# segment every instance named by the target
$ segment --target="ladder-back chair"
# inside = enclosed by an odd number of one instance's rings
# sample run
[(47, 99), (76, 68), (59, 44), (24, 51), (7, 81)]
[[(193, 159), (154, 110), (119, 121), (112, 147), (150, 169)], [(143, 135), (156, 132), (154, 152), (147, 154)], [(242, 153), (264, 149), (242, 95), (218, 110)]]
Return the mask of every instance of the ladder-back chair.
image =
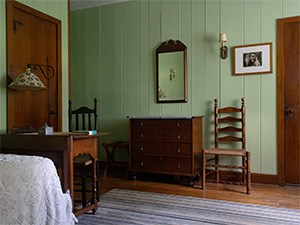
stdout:
[[(89, 155), (80, 155), (74, 158), (74, 169), (75, 167), (74, 176), (74, 192), (81, 192), (81, 202), (83, 208), (92, 200), (87, 200), (87, 193), (93, 191), (93, 182), (96, 182), (97, 192), (96, 194), (98, 201), (99, 199), (98, 181), (94, 181), (92, 174), (93, 168), (92, 161)], [(94, 130), (98, 131), (98, 123), (97, 104), (97, 100), (98, 99), (94, 98), (94, 108), (89, 108), (85, 106), (82, 106), (74, 110), (72, 108), (72, 102), (73, 101), (69, 100), (69, 112), (68, 110), (69, 118), (69, 132), (79, 131), (83, 130)], [(94, 159), (96, 160), (97, 174), (97, 180), (99, 176), (99, 166), (98, 159)], [(74, 122), (75, 124), (75, 128), (73, 128)], [(75, 201), (78, 202), (78, 200)]]
[[(218, 108), (218, 101), (216, 98), (214, 101), (214, 107), (215, 139), (215, 147), (211, 149), (203, 149), (202, 176), (202, 189), (206, 189), (206, 178), (210, 173), (214, 173), (215, 177), (215, 182), (219, 183), (220, 182), (234, 184), (240, 184), (246, 186), (246, 193), (250, 195), (251, 187), (250, 157), (250, 152), (246, 150), (246, 146), (245, 113), (245, 101), (243, 97), (241, 100), (241, 108), (234, 107), (230, 107)], [(239, 176), (237, 180), (241, 180), (237, 182), (220, 181), (220, 168), (233, 169), (237, 169), (241, 170), (242, 174), (241, 179)], [(242, 161), (241, 165), (229, 165), (228, 163), (220, 164), (220, 156), (233, 157), (241, 157)], [(231, 143), (234, 142), (241, 142), (241, 148), (220, 148), (219, 145), (221, 143)], [(213, 170), (207, 170), (208, 166), (214, 168)], [(207, 160), (208, 155), (213, 157)], [(214, 161), (214, 164), (208, 162), (210, 161)], [(237, 175), (240, 176), (240, 173)], [(234, 173), (236, 174), (236, 170)]]

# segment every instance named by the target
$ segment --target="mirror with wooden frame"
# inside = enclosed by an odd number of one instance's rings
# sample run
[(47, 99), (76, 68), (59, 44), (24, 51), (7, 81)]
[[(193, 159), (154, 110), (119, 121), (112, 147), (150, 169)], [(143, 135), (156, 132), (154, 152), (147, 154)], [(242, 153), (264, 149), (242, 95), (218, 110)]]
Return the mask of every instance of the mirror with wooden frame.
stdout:
[(186, 47), (183, 43), (178, 40), (172, 40), (172, 39), (162, 43), (157, 49), (156, 52), (157, 74), (157, 103), (170, 103), (187, 102), (187, 85), (186, 62)]

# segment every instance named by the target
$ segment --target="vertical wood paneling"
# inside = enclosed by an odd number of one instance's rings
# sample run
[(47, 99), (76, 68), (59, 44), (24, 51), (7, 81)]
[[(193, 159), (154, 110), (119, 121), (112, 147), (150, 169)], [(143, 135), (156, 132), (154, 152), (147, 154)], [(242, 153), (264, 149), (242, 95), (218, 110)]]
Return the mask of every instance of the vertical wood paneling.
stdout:
[(114, 127), (113, 131), (115, 135), (114, 136), (116, 139), (123, 135), (122, 134), (126, 133), (125, 127), (121, 125), (123, 125), (121, 118), (124, 118), (123, 114), (124, 106), (123, 102), (124, 90), (123, 84), (124, 82), (124, 72), (123, 74), (124, 69), (123, 60), (124, 56), (123, 49), (123, 4), (119, 4), (115, 6), (115, 10), (114, 17), (115, 15), (114, 29), (114, 64), (115, 69), (114, 70), (115, 74), (111, 74), (114, 80), (114, 86), (111, 92), (114, 96), (113, 95), (114, 101), (114, 105), (111, 106), (114, 110), (113, 116), (110, 121), (110, 127)]
[(214, 109), (214, 99), (219, 98), (220, 94), (220, 72), (219, 43), (220, 23), (220, 13), (221, 7), (220, 1), (206, 1), (205, 9), (206, 17), (206, 21), (205, 34), (204, 39), (206, 40), (205, 51), (205, 90), (204, 121), (204, 125), (205, 129), (203, 142), (205, 147), (214, 147), (214, 115), (213, 117)]
[[(103, 129), (113, 131), (112, 139), (128, 139), (128, 121), (125, 117), (129, 115), (204, 115), (204, 146), (208, 147), (213, 145), (213, 99), (218, 97), (223, 105), (232, 104), (239, 106), (241, 97), (245, 95), (247, 111), (247, 146), (250, 150), (252, 155), (252, 171), (260, 173), (276, 174), (277, 161), (276, 132), (276, 64), (275, 52), (276, 46), (276, 19), (285, 16), (300, 15), (298, 0), (277, 0), (273, 1), (263, 0), (176, 0), (134, 1), (100, 7), (101, 11), (99, 36), (101, 44), (101, 52), (98, 61), (100, 65), (101, 77), (97, 82), (101, 82), (101, 122)], [(155, 50), (161, 42), (171, 38), (180, 40), (187, 45), (188, 57), (188, 103), (172, 104), (156, 104), (156, 77)], [(273, 74), (260, 75), (232, 76), (232, 46), (261, 43), (262, 42), (273, 42)], [(85, 29), (82, 20), (90, 15), (76, 12), (79, 18), (75, 20), (77, 28), (77, 44), (81, 43), (77, 48), (77, 63), (82, 62), (83, 58), (84, 48), (92, 49), (93, 43), (83, 43), (80, 32)], [(220, 32), (226, 32), (228, 36), (229, 57), (225, 60), (220, 60), (218, 37)], [(82, 88), (82, 83), (86, 83), (87, 88), (92, 81), (89, 77), (86, 82), (77, 71), (78, 78), (74, 78), (78, 84), (73, 84), (79, 89), (74, 92), (86, 91), (88, 99), (93, 91)], [(87, 65), (92, 66), (97, 60), (90, 64), (86, 61), (78, 66), (78, 72)], [(97, 34), (90, 42), (96, 42)], [(92, 84), (93, 89), (98, 85)], [(95, 70), (91, 67), (89, 71)]]
[[(220, 20), (220, 32), (227, 32), (228, 44), (230, 46), (240, 45), (243, 40), (243, 32), (243, 1), (228, 0), (226, 1), (221, 1)], [(240, 106), (240, 99), (243, 95), (243, 76), (232, 76), (232, 57), (228, 57), (228, 60), (220, 60), (221, 64), (220, 73), (220, 77), (221, 87), (219, 99), (222, 106), (231, 105)], [(230, 51), (229, 55), (233, 53)]]
[(149, 84), (150, 90), (149, 94), (150, 98), (150, 108), (149, 115), (160, 115), (161, 104), (156, 104), (156, 96), (157, 92), (156, 83), (156, 48), (160, 45), (161, 41), (161, 5), (160, 1), (149, 1), (149, 51), (151, 52), (150, 56), (149, 65)]
[(282, 0), (276, 0), (272, 1), (261, 1), (261, 12), (263, 12), (261, 15), (261, 42), (273, 42), (273, 74), (266, 74), (266, 76), (261, 76), (261, 150), (261, 172), (269, 174), (277, 174), (277, 148), (276, 137), (277, 133), (276, 128), (277, 127), (276, 122), (277, 115), (276, 114), (276, 70), (276, 51), (276, 18), (280, 18), (282, 15)]
[[(180, 31), (181, 25), (179, 20), (180, 16), (180, 4), (179, 0), (176, 0), (172, 1), (162, 1), (162, 14), (161, 27), (162, 25), (161, 34), (161, 42), (171, 39), (176, 40), (180, 40)], [(167, 104), (162, 104), (161, 107), (161, 115), (176, 115), (180, 114), (180, 104), (176, 104), (171, 103)]]
[(115, 39), (114, 30), (114, 23), (115, 13), (114, 6), (110, 5), (101, 9), (101, 62), (100, 66), (101, 72), (101, 116), (100, 115), (101, 121), (102, 129), (110, 130), (111, 126), (110, 124), (113, 120), (115, 114), (115, 110), (114, 106), (115, 104), (114, 91), (114, 79), (115, 67), (114, 63), (115, 58), (114, 51), (114, 44)]
[[(100, 72), (99, 60), (100, 56), (99, 48), (100, 44), (99, 39), (100, 41), (100, 32), (97, 28), (99, 27), (100, 18), (99, 20), (99, 12), (98, 8), (92, 8), (84, 11), (85, 16), (84, 23), (85, 21), (84, 30), (84, 38), (83, 43), (89, 43), (89, 45), (85, 45), (83, 56), (83, 61), (85, 66), (84, 70), (84, 74), (82, 74), (85, 78), (86, 83), (85, 86), (86, 93), (85, 98), (86, 105), (93, 106), (93, 98), (97, 97), (99, 101), (100, 94), (99, 90), (100, 78), (99, 74)], [(91, 79), (94, 82), (86, 82)], [(95, 97), (89, 97), (93, 95)]]
[[(245, 88), (244, 93), (246, 104), (246, 124), (247, 128), (246, 141), (247, 148), (251, 151), (251, 158), (257, 159), (251, 162), (252, 166), (252, 171), (257, 173), (261, 172), (261, 165), (260, 156), (261, 152), (260, 145), (260, 108), (260, 92), (261, 88), (260, 75), (246, 75), (245, 78)], [(261, 19), (260, 15), (261, 9), (260, 4), (260, 0), (253, 1), (245, 0), (244, 7), (244, 35), (243, 33), (244, 44), (260, 43), (260, 39)]]
[(140, 24), (140, 9), (138, 1), (130, 1), (123, 4), (123, 9), (124, 27), (123, 25), (124, 33), (123, 47), (124, 49), (124, 103), (124, 111), (125, 115), (129, 115), (140, 114), (140, 102), (139, 100), (141, 91), (140, 82), (140, 30), (139, 32)]
[(146, 1), (141, 1), (140, 4), (140, 22), (141, 20), (140, 27), (140, 61), (140, 73), (141, 77), (140, 82), (141, 89), (140, 90), (140, 109), (141, 115), (145, 115), (149, 114), (149, 109), (150, 101), (152, 100), (150, 96), (150, 92), (149, 87), (150, 89), (149, 79), (152, 74), (149, 73), (150, 56), (151, 58), (152, 54), (152, 53), (149, 47), (149, 3)]
[(284, 0), (283, 3), (282, 7), (283, 17), (287, 17), (298, 16), (300, 15), (300, 1), (298, 0)]

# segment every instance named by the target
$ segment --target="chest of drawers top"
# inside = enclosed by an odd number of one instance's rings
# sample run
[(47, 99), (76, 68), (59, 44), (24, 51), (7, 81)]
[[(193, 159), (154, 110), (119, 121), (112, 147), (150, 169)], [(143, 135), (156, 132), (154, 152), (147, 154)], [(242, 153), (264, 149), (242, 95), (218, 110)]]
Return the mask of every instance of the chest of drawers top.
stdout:
[(131, 122), (131, 128), (141, 128), (162, 129), (192, 129), (192, 126), (193, 118), (201, 118), (199, 117), (142, 117), (140, 118), (130, 118)]

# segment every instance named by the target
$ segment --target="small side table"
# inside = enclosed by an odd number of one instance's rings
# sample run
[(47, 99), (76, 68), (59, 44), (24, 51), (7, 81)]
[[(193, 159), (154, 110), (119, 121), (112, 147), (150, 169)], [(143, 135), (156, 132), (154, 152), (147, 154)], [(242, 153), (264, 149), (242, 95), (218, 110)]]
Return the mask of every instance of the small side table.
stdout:
[(108, 168), (110, 166), (112, 166), (127, 167), (126, 177), (127, 177), (128, 171), (128, 163), (124, 162), (116, 162), (115, 159), (115, 154), (116, 150), (126, 150), (129, 155), (129, 142), (123, 141), (118, 141), (116, 142), (106, 143), (102, 143), (102, 146), (105, 148), (107, 159), (105, 166), (104, 171), (103, 177), (106, 177)]

